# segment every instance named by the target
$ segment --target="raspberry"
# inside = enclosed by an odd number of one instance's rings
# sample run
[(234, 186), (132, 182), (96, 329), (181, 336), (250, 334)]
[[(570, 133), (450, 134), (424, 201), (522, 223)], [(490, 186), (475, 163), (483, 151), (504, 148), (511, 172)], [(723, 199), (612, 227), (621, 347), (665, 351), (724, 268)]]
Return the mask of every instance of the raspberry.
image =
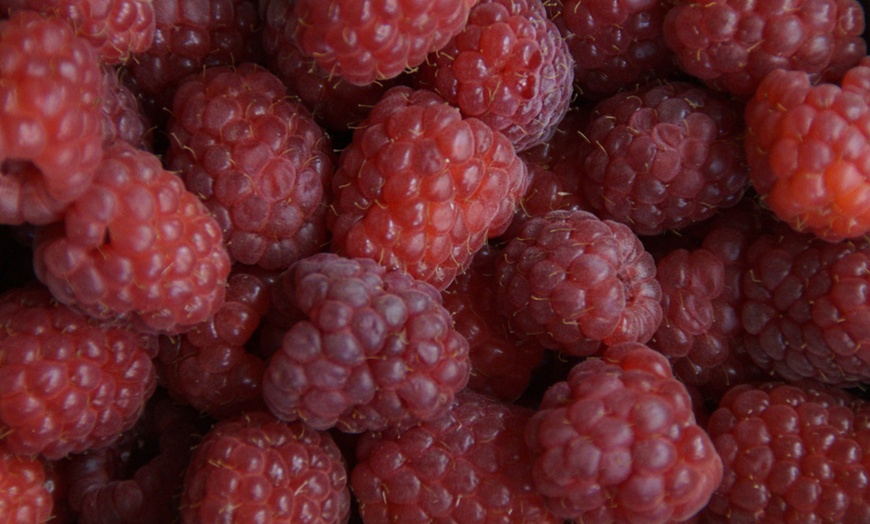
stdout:
[(265, 409), (261, 397), (261, 384), (265, 366), (264, 360), (257, 355), (246, 350), (246, 346), (270, 306), (268, 278), (236, 267), (228, 280), (226, 299), (214, 316), (178, 337), (161, 337), (158, 358), (155, 362), (160, 380), (175, 398), (217, 418), (228, 418), (254, 408)]
[(402, 431), (395, 430), (364, 434), (357, 445), (357, 464), (351, 472), (351, 487), (358, 502), (363, 521), (368, 523), (487, 522), (516, 522), (557, 523), (563, 522), (546, 510), (542, 498), (532, 489), (531, 454), (524, 441), (524, 429), (533, 412), (529, 409), (494, 401), (483, 395), (466, 391), (457, 396), (455, 406), (443, 416)]
[(813, 0), (796, 0), (788, 2), (747, 2), (740, 0), (688, 0), (676, 3), (666, 16), (664, 23), (665, 42), (674, 50), (678, 65), (689, 74), (703, 80), (713, 88), (746, 97), (751, 96), (765, 75), (776, 69), (804, 71), (812, 75), (815, 80), (822, 78), (838, 78), (866, 54), (866, 43), (860, 38), (865, 24), (863, 8), (857, 0), (833, 0), (821, 2)]
[(104, 147), (109, 147), (117, 140), (125, 140), (136, 148), (151, 151), (153, 143), (153, 135), (150, 123), (140, 108), (136, 97), (125, 84), (119, 80), (117, 69), (103, 66), (103, 97), (101, 101), (101, 108), (103, 113), (102, 124), (102, 140)]
[(870, 168), (866, 161), (870, 146), (870, 133), (864, 123), (870, 114), (870, 58), (848, 72), (839, 86), (827, 83), (813, 85), (805, 72), (775, 70), (762, 81), (755, 96), (746, 104), (746, 153), (750, 164), (752, 184), (777, 216), (797, 230), (810, 232), (831, 241), (860, 237), (870, 231)]
[(52, 498), (45, 485), (46, 473), (42, 462), (38, 458), (24, 456), (9, 451), (0, 445), (0, 521), (10, 523), (42, 523), (49, 522), (52, 516)]
[(322, 253), (300, 261), (279, 277), (276, 286), (293, 294), (288, 298), (305, 318), (295, 323), (284, 336), (281, 349), (269, 360), (263, 382), (263, 397), (272, 412), (284, 421), (300, 419), (317, 429), (338, 428), (342, 431), (355, 433), (408, 425), (439, 416), (449, 408), (455, 394), (466, 386), (469, 374), (468, 343), (454, 328), (450, 314), (442, 305), (440, 294), (433, 287), (398, 270), (390, 270), (368, 259), (347, 259), (331, 253)]
[(459, 112), (430, 91), (399, 86), (388, 91), (354, 134), (351, 144), (342, 152), (332, 185), (335, 195), (334, 214), (330, 221), (334, 251), (350, 257), (369, 257), (391, 268), (400, 268), (442, 290), (468, 265), (473, 253), (480, 249), (489, 237), (499, 236), (507, 227), (526, 182), (526, 168), (505, 136), (473, 118), (462, 118)]
[(219, 522), (270, 522), (275, 524), (340, 523), (348, 521), (350, 509), (350, 494), (347, 484), (347, 473), (343, 458), (333, 439), (327, 433), (316, 431), (300, 422), (285, 424), (262, 412), (251, 412), (242, 416), (219, 422), (204, 437), (194, 452), (185, 474), (181, 505), (182, 522), (190, 524), (209, 524)]
[(589, 99), (599, 100), (613, 95), (620, 90), (632, 84), (644, 84), (655, 78), (668, 78), (676, 68), (672, 52), (665, 43), (663, 28), (665, 15), (672, 6), (672, 0), (645, 0), (633, 2), (599, 2), (579, 0), (548, 0), (545, 4), (548, 14), (563, 35), (574, 61), (574, 85), (579, 95)]
[(529, 220), (518, 234), (504, 249), (497, 267), (497, 300), (499, 311), (509, 319), (514, 332), (524, 336), (534, 336), (545, 347), (580, 356), (596, 354), (602, 343), (609, 345), (627, 341), (647, 342), (654, 333), (662, 318), (660, 285), (655, 279), (655, 264), (651, 255), (645, 251), (638, 237), (625, 225), (607, 220), (600, 220), (589, 212), (557, 210)]
[(840, 522), (854, 524), (870, 520), (866, 483), (868, 472), (866, 448), (870, 434), (870, 411), (865, 402), (852, 398), (846, 393), (804, 381), (793, 385), (771, 382), (756, 386), (745, 384), (735, 386), (723, 397), (718, 408), (711, 416), (706, 426), (724, 464), (723, 480), (703, 514), (704, 521), (713, 524), (729, 522), (754, 522), (768, 524), (787, 522)]
[(406, 70), (417, 67), (425, 61), (428, 54), (444, 47), (452, 36), (458, 33), (465, 25), (471, 8), (478, 0), (442, 0), (438, 2), (427, 2), (372, 0), (296, 0), (295, 7), (298, 29), (295, 35), (298, 46), (318, 63), (323, 70), (352, 84), (363, 85), (396, 77)]
[(151, 524), (159, 522), (177, 522), (178, 510), (178, 497), (181, 493), (183, 473), (202, 429), (198, 426), (196, 413), (191, 408), (175, 404), (164, 395), (156, 395), (150, 399), (136, 425), (108, 447), (73, 456), (69, 460), (66, 471), (71, 506), (78, 514), (78, 524)]
[(5, 447), (11, 452), (26, 455), (41, 454), (50, 460), (110, 444), (135, 423), (155, 388), (155, 374), (151, 359), (156, 353), (156, 338), (134, 332), (127, 327), (97, 322), (58, 303), (41, 287), (32, 286), (9, 291), (0, 297), (0, 363), (0, 433)]
[(36, 275), (62, 303), (75, 306), (96, 318), (130, 322), (143, 331), (178, 334), (213, 316), (224, 300), (226, 281), (230, 266), (229, 258), (222, 244), (220, 228), (196, 196), (186, 191), (178, 177), (164, 170), (158, 157), (119, 141), (106, 152), (91, 190), (72, 204), (63, 223), (46, 227), (37, 234), (34, 257)]
[(155, 34), (155, 14), (151, 0), (0, 0), (0, 9), (26, 9), (38, 11), (46, 15), (62, 18), (75, 30), (77, 34), (89, 42), (96, 50), (102, 63), (112, 65), (125, 62), (132, 54), (146, 51), (152, 44)]
[(27, 10), (13, 12), (9, 19), (0, 21), (0, 97), (3, 107), (0, 119), (0, 224), (46, 224), (58, 220), (70, 202), (87, 192), (102, 154), (100, 98), (102, 94), (102, 76), (94, 50), (86, 41), (75, 36), (72, 29), (60, 18), (46, 17)]
[(594, 110), (583, 140), (565, 167), (584, 180), (581, 189), (590, 209), (601, 217), (627, 223), (639, 235), (655, 235), (670, 229), (678, 229), (712, 216), (715, 210), (737, 204), (748, 184), (749, 174), (745, 164), (739, 114), (728, 100), (706, 89), (679, 82), (663, 84), (655, 83), (617, 94), (599, 103)]
[(234, 261), (248, 265), (257, 265), (268, 270), (284, 270), (295, 261), (320, 251), (326, 240), (326, 187), (333, 170), (333, 153), (330, 141), (303, 106), (287, 98), (286, 89), (279, 79), (264, 68), (253, 64), (243, 64), (235, 68), (223, 66), (206, 69), (202, 75), (191, 77), (182, 83), (177, 90), (168, 129), (171, 140), (165, 159), (169, 169), (179, 172), (187, 188), (203, 200), (221, 227), (228, 252)]
[(866, 382), (870, 376), (870, 306), (866, 299), (866, 289), (870, 280), (870, 239), (832, 243), (823, 241), (812, 235), (798, 233), (779, 222), (749, 245), (742, 283), (743, 302), (741, 312), (746, 350), (756, 364), (788, 381), (810, 378), (829, 384), (843, 386)]
[(539, 493), (547, 500), (549, 509), (557, 516), (582, 522), (633, 522), (660, 523), (684, 521), (701, 511), (722, 478), (722, 463), (708, 435), (696, 424), (689, 395), (684, 386), (674, 378), (665, 357), (640, 343), (624, 343), (610, 347), (601, 358), (589, 359), (573, 367), (566, 381), (554, 384), (547, 391), (539, 408), (527, 426), (526, 439), (534, 452), (533, 481)]
[(421, 66), (416, 77), (419, 87), (431, 89), (461, 110), (464, 116), (478, 118), (507, 137), (519, 151), (546, 141), (567, 111), (572, 93), (573, 59), (556, 26), (550, 21), (540, 0), (482, 0), (471, 9), (465, 28)]

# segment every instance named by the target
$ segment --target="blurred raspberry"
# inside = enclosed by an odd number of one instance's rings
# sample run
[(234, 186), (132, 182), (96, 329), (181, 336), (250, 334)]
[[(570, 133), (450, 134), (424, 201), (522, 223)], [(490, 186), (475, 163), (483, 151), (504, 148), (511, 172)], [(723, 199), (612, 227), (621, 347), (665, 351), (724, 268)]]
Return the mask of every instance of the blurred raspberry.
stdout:
[(457, 395), (454, 407), (443, 416), (402, 431), (393, 430), (363, 434), (357, 446), (357, 464), (351, 473), (351, 487), (359, 504), (362, 521), (371, 524), (394, 522), (411, 523), (448, 522), (528, 522), (557, 524), (563, 522), (545, 509), (543, 500), (532, 487), (531, 454), (524, 441), (524, 429), (533, 412), (526, 408), (498, 402), (477, 393), (467, 391)]
[(533, 480), (535, 488), (547, 500), (549, 509), (557, 516), (581, 522), (626, 522), (667, 523), (687, 520), (703, 508), (722, 479), (722, 463), (709, 437), (695, 421), (690, 397), (683, 385), (675, 379), (664, 356), (639, 343), (624, 343), (610, 347), (601, 358), (588, 359), (572, 368), (567, 380), (551, 386), (527, 427), (526, 438), (534, 453)]
[(500, 312), (510, 321), (512, 330), (520, 336), (535, 336), (543, 346), (573, 355), (585, 356), (597, 353), (603, 343), (607, 345), (629, 341), (647, 342), (651, 337), (662, 319), (660, 284), (655, 280), (655, 263), (650, 254), (646, 252), (637, 236), (625, 225), (607, 220), (600, 220), (589, 212), (565, 210), (530, 219), (504, 249), (497, 267), (497, 304)]
[(60, 304), (44, 289), (35, 285), (10, 291), (0, 297), (0, 363), (0, 431), (6, 450), (23, 455), (41, 454), (50, 460), (108, 445), (137, 421), (155, 387), (155, 372), (151, 361), (157, 350), (155, 337), (138, 334), (127, 327), (97, 322)]
[(0, 445), (0, 521), (12, 524), (25, 523), (34, 523), (41, 524), (51, 521), (53, 504), (51, 495), (45, 486), (46, 474), (42, 461), (34, 457), (28, 457), (12, 452)]
[(335, 198), (330, 224), (333, 235), (332, 250), (350, 257), (369, 257), (388, 267), (402, 269), (442, 290), (467, 266), (473, 253), (482, 247), (488, 238), (498, 236), (507, 228), (526, 183), (526, 168), (505, 136), (473, 118), (463, 119), (458, 111), (432, 92), (400, 86), (389, 90), (354, 134), (352, 143), (343, 150), (332, 182)]
[(406, 426), (442, 415), (450, 407), (454, 395), (466, 386), (469, 374), (468, 343), (454, 328), (450, 314), (442, 305), (440, 293), (431, 286), (399, 270), (390, 270), (368, 259), (347, 259), (331, 253), (321, 253), (298, 262), (280, 277), (276, 285), (292, 295), (286, 297), (305, 319), (294, 323), (284, 337), (282, 347), (269, 361), (263, 383), (263, 396), (270, 410), (282, 420), (302, 420), (319, 430), (334, 427), (346, 432), (378, 431), (390, 427)]
[(334, 441), (327, 433), (317, 431), (300, 422), (282, 423), (264, 412), (251, 412), (244, 415), (217, 423), (204, 437), (195, 450), (185, 473), (181, 507), (182, 522), (186, 524), (212, 524), (218, 522), (269, 522), (275, 524), (328, 524), (349, 522), (350, 497), (344, 460)]
[(185, 190), (179, 177), (163, 169), (159, 157), (118, 141), (115, 146), (107, 150), (90, 191), (74, 202), (66, 214), (64, 222), (43, 228), (37, 235), (34, 258), (35, 273), (59, 301), (83, 310), (95, 318), (132, 322), (137, 329), (168, 334), (180, 333), (211, 317), (224, 301), (230, 262), (217, 224), (196, 196)]
[(72, 29), (60, 18), (43, 16), (33, 11), (23, 10), (13, 12), (8, 20), (0, 20), (0, 98), (3, 102), (0, 119), (0, 224), (45, 224), (59, 220), (69, 203), (87, 192), (102, 154), (100, 99), (102, 95), (102, 76), (97, 55), (91, 46), (83, 39), (76, 37)]
[(187, 189), (201, 197), (221, 227), (228, 252), (234, 261), (248, 265), (257, 265), (267, 270), (284, 270), (295, 261), (320, 251), (326, 243), (326, 189), (333, 170), (333, 150), (329, 139), (302, 105), (288, 98), (285, 86), (265, 68), (251, 63), (232, 68), (225, 66), (208, 68), (201, 74), (181, 82), (175, 96), (168, 132), (171, 139), (165, 160), (168, 168), (179, 173)]
[(119, 71), (115, 68), (103, 67), (103, 96), (101, 100), (101, 108), (103, 113), (102, 124), (102, 140), (104, 147), (108, 147), (118, 140), (123, 140), (140, 149), (151, 151), (153, 144), (153, 128), (139, 105), (138, 99), (119, 78)]
[(432, 89), (450, 103), (459, 108), (464, 116), (478, 118), (507, 137), (519, 152), (549, 139), (566, 112), (573, 92), (573, 60), (560, 32), (548, 17), (541, 0), (481, 0), (471, 10), (464, 29), (419, 67), (416, 77), (419, 87)]

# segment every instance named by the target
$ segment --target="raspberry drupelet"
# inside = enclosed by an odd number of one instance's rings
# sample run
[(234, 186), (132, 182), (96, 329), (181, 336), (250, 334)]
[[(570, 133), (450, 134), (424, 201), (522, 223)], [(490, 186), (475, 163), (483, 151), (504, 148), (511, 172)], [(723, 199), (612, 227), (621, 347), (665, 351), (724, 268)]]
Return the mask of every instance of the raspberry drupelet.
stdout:
[(10, 523), (34, 523), (41, 524), (52, 521), (52, 497), (45, 485), (47, 476), (42, 460), (11, 452), (0, 443), (0, 521)]
[(138, 99), (120, 79), (117, 68), (103, 66), (103, 96), (101, 100), (102, 117), (102, 140), (104, 148), (109, 148), (116, 140), (123, 140), (140, 149), (151, 151), (153, 147), (153, 129), (147, 117), (140, 107)]
[(96, 318), (130, 323), (138, 329), (152, 333), (178, 334), (211, 317), (224, 301), (231, 261), (222, 243), (220, 228), (199, 199), (186, 190), (178, 177), (163, 168), (159, 158), (151, 153), (136, 149), (122, 141), (107, 149), (90, 190), (74, 202), (67, 211), (63, 222), (47, 226), (38, 231), (34, 246), (34, 267), (37, 276), (59, 301), (77, 308)]
[(286, 88), (277, 77), (261, 66), (249, 63), (235, 67), (221, 66), (206, 69), (202, 74), (190, 77), (181, 83), (174, 98), (172, 117), (167, 125), (171, 144), (165, 156), (168, 169), (178, 172), (188, 190), (199, 196), (221, 227), (225, 244), (233, 261), (247, 265), (256, 265), (270, 271), (282, 271), (297, 260), (321, 251), (327, 240), (326, 221), (328, 182), (332, 174), (334, 161), (331, 142), (304, 107), (288, 97)]
[(323, 252), (296, 263), (275, 282), (298, 311), (292, 316), (301, 317), (284, 335), (281, 348), (269, 360), (263, 382), (263, 397), (270, 410), (283, 421), (300, 419), (317, 429), (337, 428), (346, 432), (378, 431), (390, 427), (404, 427), (439, 416), (450, 408), (454, 395), (466, 386), (469, 375), (468, 341), (454, 329), (451, 315), (442, 305), (441, 296), (435, 288), (399, 270), (390, 270), (369, 259), (350, 259)]
[(465, 269), (474, 253), (482, 247), (488, 238), (498, 236), (507, 228), (527, 182), (527, 169), (506, 137), (475, 118), (462, 118), (460, 112), (431, 91), (398, 86), (387, 92), (355, 132), (351, 144), (342, 151), (332, 185), (335, 200), (329, 222), (333, 234), (332, 250), (349, 257), (369, 257), (390, 268), (400, 269), (441, 289), (448, 286), (457, 273)]

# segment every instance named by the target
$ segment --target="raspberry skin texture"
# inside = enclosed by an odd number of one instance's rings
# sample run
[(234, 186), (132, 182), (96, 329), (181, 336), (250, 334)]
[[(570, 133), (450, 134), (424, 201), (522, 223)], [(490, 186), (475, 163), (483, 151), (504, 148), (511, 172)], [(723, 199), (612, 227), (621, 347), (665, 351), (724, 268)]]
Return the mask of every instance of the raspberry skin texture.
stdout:
[(286, 89), (280, 80), (266, 69), (254, 64), (243, 64), (237, 67), (218, 66), (183, 81), (176, 92), (168, 132), (171, 139), (166, 158), (168, 168), (179, 173), (187, 189), (201, 197), (221, 227), (225, 244), (233, 261), (273, 271), (284, 270), (297, 260), (321, 251), (326, 242), (326, 206), (328, 181), (332, 174), (334, 162), (331, 142), (302, 105), (288, 98)]
[(702, 515), (703, 521), (712, 524), (731, 522), (755, 522), (762, 524), (789, 522), (839, 522), (847, 524), (866, 522), (870, 519), (866, 482), (868, 463), (866, 448), (870, 432), (870, 410), (864, 402), (842, 391), (807, 381), (796, 383), (766, 382), (760, 385), (740, 384), (728, 391), (707, 423), (707, 428), (724, 464), (723, 480)]
[(691, 400), (685, 386), (674, 378), (666, 357), (639, 343), (623, 343), (611, 347), (599, 358), (588, 359), (572, 368), (566, 380), (551, 385), (526, 428), (526, 441), (533, 451), (533, 481), (537, 490), (548, 502), (549, 509), (557, 516), (582, 522), (632, 522), (661, 523), (685, 521), (702, 510), (719, 484), (723, 473), (722, 462), (709, 436), (695, 421)]
[(752, 185), (764, 199), (765, 204), (781, 219), (799, 231), (806, 231), (833, 242), (848, 238), (856, 238), (870, 232), (870, 168), (865, 159), (870, 149), (870, 136), (866, 124), (870, 116), (870, 61), (866, 60), (846, 73), (840, 86), (828, 83), (812, 84), (809, 76), (803, 72), (778, 70), (771, 73), (761, 82), (755, 95), (745, 106), (746, 131), (745, 145)]
[(499, 236), (508, 226), (527, 183), (527, 169), (506, 137), (475, 118), (466, 118), (431, 91), (399, 86), (388, 91), (353, 135), (350, 145), (342, 151), (332, 183), (334, 202), (328, 224), (333, 234), (332, 251), (346, 256), (371, 258), (390, 268), (398, 268), (443, 290), (468, 264), (472, 255), (490, 238)]
[(451, 407), (454, 396), (467, 385), (470, 369), (468, 342), (454, 329), (451, 315), (442, 305), (441, 295), (435, 288), (399, 270), (390, 270), (369, 259), (349, 259), (330, 253), (321, 253), (298, 262), (280, 277), (276, 285), (293, 294), (289, 298), (301, 317), (284, 335), (281, 348), (269, 360), (263, 382), (263, 397), (271, 412), (283, 420), (301, 420), (316, 429), (336, 428), (347, 433), (382, 430), (390, 427), (404, 427), (440, 416)]
[(349, 522), (350, 498), (345, 461), (329, 433), (317, 431), (300, 422), (282, 423), (267, 413), (255, 411), (217, 424), (207, 433), (194, 451), (184, 477), (184, 489), (181, 500), (182, 524), (208, 524), (218, 522), (268, 522), (276, 524), (337, 524)]
[(72, 29), (61, 18), (43, 16), (33, 11), (14, 11), (7, 20), (0, 20), (0, 100), (4, 100), (0, 123), (0, 224), (46, 224), (59, 220), (70, 203), (88, 190), (102, 155), (100, 98), (102, 94), (102, 76), (97, 55), (88, 43), (75, 35)]
[(497, 304), (502, 315), (509, 319), (513, 331), (521, 336), (533, 336), (546, 347), (576, 356), (588, 356), (599, 352), (602, 344), (611, 345), (621, 342), (646, 342), (651, 338), (662, 319), (661, 288), (655, 277), (655, 262), (634, 233), (624, 224), (598, 218), (589, 212), (558, 210), (529, 220), (516, 237), (507, 244), (497, 265)]
[(548, 140), (567, 111), (573, 91), (574, 64), (569, 51), (558, 29), (548, 17), (541, 0), (482, 0), (472, 8), (464, 29), (443, 48), (428, 59), (415, 76), (418, 87), (431, 89), (462, 111), (463, 116), (478, 118), (494, 129), (501, 132), (521, 151)]
[(665, 41), (674, 52), (678, 64), (686, 73), (704, 81), (712, 88), (746, 98), (751, 97), (762, 80), (770, 72), (777, 69), (805, 71), (817, 81), (821, 79), (836, 80), (866, 54), (866, 44), (861, 36), (865, 26), (864, 10), (857, 0), (835, 0), (820, 2), (813, 0), (762, 2), (745, 2), (738, 0), (689, 0), (676, 3), (666, 16), (664, 24)]
[(670, 229), (679, 229), (712, 216), (717, 210), (737, 204), (749, 184), (749, 171), (746, 166), (740, 114), (729, 100), (708, 89), (681, 82), (662, 83), (658, 82), (614, 95), (596, 105), (583, 141), (567, 167), (585, 180), (581, 187), (589, 208), (599, 216), (628, 224), (638, 235), (656, 235)]
[(296, 0), (295, 15), (298, 20), (298, 28), (295, 37), (297, 43), (307, 56), (312, 57), (323, 70), (354, 85), (364, 85), (397, 77), (405, 71), (417, 67), (425, 61), (428, 54), (443, 48), (450, 38), (462, 30), (468, 18), (470, 9), (478, 0), (447, 0), (436, 2), (427, 2), (372, 0)]
[(585, 0), (547, 0), (544, 4), (550, 17), (559, 29), (574, 60), (574, 85), (579, 95), (586, 99), (599, 100), (612, 96), (625, 87), (634, 84), (644, 84), (655, 78), (666, 78), (672, 76), (676, 69), (673, 53), (665, 43), (663, 29), (665, 15), (672, 8), (673, 0), (644, 0), (633, 2), (601, 2)]
[(455, 406), (443, 416), (402, 431), (394, 430), (363, 434), (356, 446), (357, 462), (351, 473), (350, 485), (359, 504), (362, 520), (368, 524), (448, 522), (465, 523), (504, 522), (527, 522), (559, 524), (563, 521), (545, 510), (543, 498), (536, 493), (532, 484), (531, 453), (524, 441), (524, 429), (533, 411), (527, 408), (499, 402), (481, 394), (466, 391), (457, 396)]
[(28, 523), (43, 524), (52, 521), (52, 498), (45, 485), (46, 473), (42, 461), (34, 457), (22, 456), (0, 446), (0, 521), (11, 523)]
[(153, 129), (147, 117), (141, 109), (137, 98), (119, 78), (119, 74), (117, 68), (103, 66), (103, 97), (101, 101), (101, 108), (103, 113), (102, 124), (102, 140), (104, 148), (109, 148), (116, 140), (125, 140), (138, 149), (153, 151)]
[(196, 196), (185, 190), (180, 179), (164, 169), (157, 156), (119, 142), (106, 152), (90, 191), (71, 205), (63, 222), (42, 228), (37, 234), (34, 251), (34, 266), (37, 276), (59, 301), (77, 308), (96, 318), (130, 323), (144, 332), (178, 334), (211, 317), (224, 301), (231, 261), (221, 241), (220, 228)]
[(23, 455), (40, 455), (52, 460), (108, 445), (137, 421), (156, 386), (155, 371), (151, 361), (157, 351), (156, 338), (140, 334), (126, 327), (97, 322), (57, 302), (46, 289), (34, 285), (9, 291), (0, 298), (0, 323), (4, 328), (0, 334), (0, 431), (6, 450)]

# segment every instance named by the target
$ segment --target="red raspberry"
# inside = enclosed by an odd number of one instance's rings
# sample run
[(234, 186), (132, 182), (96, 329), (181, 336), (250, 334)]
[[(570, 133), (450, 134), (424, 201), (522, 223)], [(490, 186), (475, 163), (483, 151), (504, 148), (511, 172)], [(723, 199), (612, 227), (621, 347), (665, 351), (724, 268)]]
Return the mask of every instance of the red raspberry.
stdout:
[(639, 235), (655, 235), (670, 229), (678, 229), (712, 216), (717, 209), (737, 204), (748, 184), (749, 174), (745, 164), (739, 114), (731, 102), (709, 90), (685, 83), (675, 82), (664, 84), (656, 83), (619, 93), (599, 103), (591, 114), (591, 122), (574, 156), (568, 158), (566, 167), (584, 180), (581, 188), (590, 209), (600, 216), (626, 223)]
[(870, 232), (870, 169), (866, 159), (870, 151), (870, 132), (865, 123), (870, 116), (870, 58), (846, 73), (841, 87), (825, 83), (813, 85), (805, 72), (775, 70), (762, 81), (755, 96), (746, 106), (746, 152), (750, 165), (752, 183), (776, 215), (797, 230), (811, 232), (830, 241), (859, 237)]
[(558, 523), (563, 522), (545, 509), (543, 500), (532, 487), (531, 454), (524, 441), (524, 429), (533, 412), (526, 408), (498, 402), (478, 393), (464, 392), (457, 396), (455, 406), (443, 416), (402, 431), (395, 430), (364, 434), (356, 446), (358, 463), (351, 472), (351, 487), (358, 502), (363, 521), (371, 524), (392, 522), (413, 523), (446, 522), (468, 523), (477, 522), (513, 522)]
[(336, 427), (345, 432), (379, 431), (388, 427), (405, 426), (442, 415), (450, 407), (454, 394), (466, 387), (469, 373), (468, 342), (454, 329), (451, 315), (442, 305), (440, 294), (433, 287), (398, 270), (390, 270), (368, 259), (348, 259), (329, 253), (321, 253), (298, 262), (282, 275), (276, 285), (292, 294), (288, 298), (305, 318), (295, 323), (284, 337), (282, 347), (269, 361), (263, 383), (263, 396), (271, 411), (283, 420), (300, 419), (318, 429)]
[(708, 435), (696, 424), (689, 395), (684, 386), (674, 378), (665, 357), (640, 343), (625, 343), (610, 347), (601, 358), (588, 359), (573, 368), (566, 381), (554, 384), (547, 391), (540, 407), (527, 426), (526, 439), (534, 453), (533, 475), (534, 485), (547, 501), (549, 509), (558, 516), (583, 522), (632, 522), (659, 523), (682, 522), (703, 509), (722, 478), (722, 463)]
[(160, 337), (159, 358), (155, 361), (160, 381), (177, 399), (217, 418), (227, 418), (255, 408), (262, 409), (261, 384), (266, 364), (261, 357), (247, 351), (246, 347), (270, 305), (268, 279), (251, 271), (235, 268), (228, 281), (226, 300), (212, 317), (178, 337)]
[(753, 361), (762, 368), (790, 381), (808, 377), (833, 385), (855, 385), (870, 379), (870, 306), (866, 298), (866, 290), (870, 282), (870, 239), (832, 243), (823, 241), (809, 234), (798, 233), (779, 222), (748, 246), (747, 263), (742, 280), (743, 303), (741, 313), (746, 349)]
[(106, 151), (91, 190), (72, 204), (63, 223), (47, 227), (37, 234), (33, 264), (37, 275), (60, 302), (76, 306), (96, 318), (128, 321), (144, 331), (174, 334), (187, 330), (212, 316), (224, 300), (230, 263), (218, 225), (195, 195), (185, 190), (180, 179), (163, 168), (158, 158), (150, 153), (135, 149), (122, 141)]
[(178, 501), (182, 488), (182, 476), (202, 430), (195, 411), (188, 407), (176, 404), (165, 395), (155, 395), (148, 403), (143, 414), (134, 426), (108, 447), (73, 456), (69, 460), (66, 471), (71, 506), (78, 514), (78, 524), (146, 524), (178, 522)]
[(182, 82), (176, 93), (168, 131), (172, 141), (165, 158), (169, 169), (179, 172), (187, 188), (203, 200), (221, 227), (228, 251), (233, 261), (270, 270), (284, 270), (295, 261), (320, 251), (326, 242), (326, 188), (333, 169), (333, 155), (331, 142), (304, 107), (288, 98), (286, 89), (279, 79), (263, 67), (252, 64), (243, 64), (234, 68), (224, 66), (211, 68)]
[(15, 11), (9, 19), (0, 21), (0, 99), (3, 105), (0, 123), (0, 224), (46, 224), (58, 220), (70, 202), (87, 192), (102, 154), (100, 98), (102, 94), (102, 77), (96, 53), (86, 41), (75, 36), (72, 29), (61, 18), (45, 17), (29, 10)]
[(665, 43), (663, 28), (665, 15), (672, 6), (672, 0), (644, 0), (629, 2), (602, 2), (578, 0), (548, 0), (545, 4), (548, 14), (561, 32), (574, 59), (574, 85), (580, 96), (591, 99), (602, 99), (613, 95), (631, 84), (642, 84), (655, 78), (666, 78), (676, 70), (672, 52)]
[(184, 489), (181, 500), (182, 521), (186, 524), (210, 524), (220, 522), (267, 522), (275, 524), (342, 523), (348, 521), (350, 509), (350, 494), (347, 484), (347, 473), (343, 457), (329, 434), (317, 431), (299, 422), (285, 424), (262, 412), (251, 412), (239, 417), (219, 422), (204, 437), (194, 452), (184, 477)]
[(645, 251), (638, 237), (625, 225), (607, 220), (600, 220), (589, 212), (579, 211), (555, 211), (529, 220), (518, 234), (504, 249), (497, 268), (498, 287), (497, 301), (500, 312), (510, 320), (514, 332), (524, 336), (534, 336), (546, 347), (581, 356), (596, 354), (602, 343), (609, 345), (627, 341), (647, 342), (654, 333), (662, 318), (660, 285), (655, 279), (655, 264), (651, 255)]
[(736, 385), (722, 399), (719, 407), (711, 416), (706, 426), (724, 464), (724, 477), (702, 516), (704, 523), (749, 522), (768, 524), (791, 522), (836, 522), (852, 524), (870, 522), (870, 500), (867, 493), (868, 462), (867, 447), (870, 442), (870, 409), (867, 404), (842, 392), (805, 381), (799, 384), (766, 383), (759, 386)]
[(144, 112), (140, 109), (138, 100), (128, 87), (120, 81), (117, 69), (103, 66), (103, 97), (100, 102), (103, 114), (102, 123), (102, 139), (104, 147), (109, 147), (117, 140), (125, 140), (135, 147), (151, 151), (153, 143), (153, 130)]
[(44, 14), (64, 19), (82, 37), (94, 47), (103, 63), (112, 65), (125, 62), (132, 54), (145, 52), (152, 44), (155, 34), (155, 13), (151, 0), (0, 0), (0, 9), (26, 9), (38, 11)]
[(42, 461), (34, 457), (28, 457), (12, 452), (0, 445), (0, 521), (12, 524), (25, 523), (35, 523), (40, 524), (52, 521), (52, 509), (53, 503), (51, 495), (46, 487), (46, 473)]
[(335, 195), (334, 214), (330, 223), (333, 234), (333, 249), (350, 257), (369, 257), (391, 268), (399, 268), (443, 290), (468, 264), (472, 254), (482, 247), (488, 237), (499, 236), (508, 225), (526, 182), (526, 168), (505, 136), (473, 118), (463, 119), (458, 111), (432, 92), (400, 86), (388, 91), (354, 134), (351, 144), (342, 152), (332, 184)]
[(812, 74), (814, 79), (825, 77), (838, 78), (865, 55), (866, 45), (861, 36), (865, 24), (863, 8), (857, 0), (796, 0), (785, 2), (748, 2), (741, 0), (684, 0), (676, 3), (666, 16), (664, 30), (666, 43), (675, 51), (677, 62), (684, 71), (703, 80), (713, 88), (742, 96), (751, 96), (767, 73), (776, 69), (803, 71)]
[(41, 454), (51, 460), (107, 445), (136, 422), (155, 387), (155, 373), (151, 360), (157, 354), (156, 338), (132, 331), (129, 327), (97, 322), (58, 303), (46, 290), (36, 286), (9, 291), (0, 298), (0, 361), (0, 433), (8, 451), (25, 455)]
[(323, 70), (352, 84), (363, 85), (396, 77), (406, 70), (417, 67), (425, 61), (428, 54), (444, 47), (450, 39), (464, 27), (471, 8), (478, 0), (443, 0), (436, 2), (393, 1), (381, 0), (295, 0), (295, 6), (298, 28), (295, 37), (300, 48), (317, 62)]
[(482, 0), (471, 9), (465, 28), (442, 49), (429, 58), (416, 75), (420, 87), (432, 89), (450, 103), (458, 107), (464, 116), (477, 118), (504, 134), (520, 151), (548, 140), (567, 111), (573, 89), (573, 61), (557, 27), (551, 22), (540, 0)]

